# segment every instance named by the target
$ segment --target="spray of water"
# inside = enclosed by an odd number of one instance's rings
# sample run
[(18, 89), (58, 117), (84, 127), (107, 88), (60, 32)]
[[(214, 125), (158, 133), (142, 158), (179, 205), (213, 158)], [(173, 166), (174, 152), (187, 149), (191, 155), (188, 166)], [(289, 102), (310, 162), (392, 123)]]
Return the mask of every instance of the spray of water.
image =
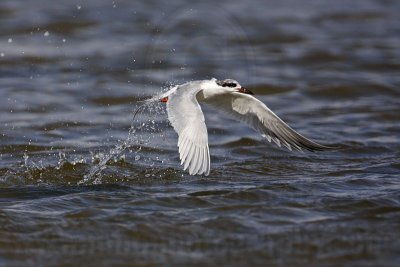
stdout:
[(116, 156), (120, 155), (121, 153), (134, 144), (135, 139), (134, 137), (137, 130), (135, 127), (135, 119), (137, 115), (142, 113), (152, 102), (148, 101), (145, 101), (136, 109), (133, 115), (132, 121), (127, 138), (122, 142), (118, 144), (113, 148), (100, 160), (98, 164), (92, 167), (88, 174), (84, 175), (83, 180), (79, 181), (78, 185), (82, 184), (86, 184), (94, 179), (93, 183), (96, 184), (100, 183), (100, 177), (95, 178), (100, 172), (106, 168), (107, 162)]
[[(141, 133), (153, 133), (158, 131), (154, 119), (149, 119), (144, 122), (139, 119), (146, 109), (151, 114), (155, 113), (159, 115), (161, 106), (157, 104), (163, 92), (159, 92), (161, 93), (147, 100), (139, 102), (139, 105), (133, 113), (131, 124), (127, 137), (124, 140), (120, 141), (106, 153), (96, 153), (92, 154), (92, 161), (96, 158), (97, 160), (86, 175), (77, 183), (78, 185), (89, 184), (98, 184), (102, 183), (102, 172), (107, 166), (111, 159), (116, 159), (117, 157), (124, 158), (121, 154), (128, 149), (132, 153), (136, 153), (135, 161), (142, 159), (138, 152), (141, 152), (142, 148), (150, 142), (151, 137), (145, 134), (142, 137)], [(21, 166), (28, 179), (35, 180), (31, 172), (37, 170), (41, 171), (46, 169), (41, 160), (37, 162), (30, 157), (26, 151), (23, 156), (23, 161)], [(85, 163), (89, 162), (84, 158), (76, 158), (71, 161), (64, 152), (58, 152), (58, 156), (52, 152), (49, 156), (54, 157), (58, 159), (55, 169), (57, 170), (61, 169), (64, 165), (70, 163), (74, 165), (77, 163)], [(167, 90), (169, 88), (165, 88), (163, 91)]]
[[(143, 140), (141, 141), (137, 135), (138, 131), (145, 127), (146, 127), (146, 123), (136, 124), (135, 119), (143, 113), (147, 109), (151, 110), (152, 107), (155, 107), (154, 103), (159, 101), (161, 94), (153, 97), (147, 100), (140, 102), (142, 104), (134, 111), (132, 119), (131, 126), (129, 130), (127, 138), (123, 141), (114, 146), (107, 154), (103, 155), (98, 163), (90, 169), (89, 173), (85, 175), (83, 179), (77, 183), (78, 185), (85, 184), (97, 184), (101, 183), (101, 178), (100, 173), (106, 168), (106, 164), (112, 159), (124, 152), (125, 150), (130, 148), (134, 146), (138, 146), (138, 150), (130, 152), (137, 153), (142, 149), (141, 145), (144, 145)], [(137, 155), (134, 160), (136, 160), (141, 157)]]

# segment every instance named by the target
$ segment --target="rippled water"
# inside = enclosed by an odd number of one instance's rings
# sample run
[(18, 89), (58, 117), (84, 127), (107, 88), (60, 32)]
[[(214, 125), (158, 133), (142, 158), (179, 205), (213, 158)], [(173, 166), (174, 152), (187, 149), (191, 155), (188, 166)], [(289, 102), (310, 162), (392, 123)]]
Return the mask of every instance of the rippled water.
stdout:
[[(397, 266), (400, 259), (400, 2), (395, 0), (321, 1), (233, 1), (190, 3), (183, 1), (99, 1), (1, 0), (0, 9), (0, 266), (80, 265), (200, 266)], [(162, 104), (145, 108), (132, 123), (133, 112), (139, 105), (138, 101), (152, 96), (172, 84), (211, 77), (236, 79), (249, 88), (276, 113), (301, 133), (322, 143), (342, 147), (337, 151), (318, 153), (296, 153), (277, 148), (243, 125), (203, 107), (208, 127), (212, 163), (210, 177), (191, 176), (182, 171), (176, 145), (178, 138), (169, 124)], [(107, 163), (88, 180), (80, 184), (102, 161)], [(131, 125), (133, 129), (128, 148), (118, 153), (127, 138)]]

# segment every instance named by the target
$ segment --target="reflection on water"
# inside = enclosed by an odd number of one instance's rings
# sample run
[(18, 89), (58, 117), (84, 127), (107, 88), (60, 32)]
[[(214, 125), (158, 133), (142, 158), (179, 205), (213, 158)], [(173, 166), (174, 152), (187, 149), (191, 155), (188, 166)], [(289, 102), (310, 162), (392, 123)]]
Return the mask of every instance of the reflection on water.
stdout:
[[(198, 3), (151, 1), (143, 2), (95, 0), (56, 4), (48, 0), (27, 1), (3, 0), (0, 4), (0, 241), (1, 264), (6, 265), (135, 265), (262, 266), (270, 265), (297, 266), (324, 265), (395, 266), (399, 253), (400, 190), (399, 173), (400, 26), (398, 1), (363, 0), (326, 2), (310, 0), (202, 2)], [(342, 146), (342, 150), (322, 153), (303, 153), (289, 152), (271, 145), (245, 126), (203, 107), (208, 128), (212, 166), (210, 177), (190, 176), (181, 170), (176, 144), (177, 136), (166, 119), (165, 107), (158, 103), (143, 109), (132, 123), (132, 116), (142, 100), (148, 98), (173, 84), (210, 77), (235, 79), (250, 89), (275, 112), (301, 133), (323, 143)]]

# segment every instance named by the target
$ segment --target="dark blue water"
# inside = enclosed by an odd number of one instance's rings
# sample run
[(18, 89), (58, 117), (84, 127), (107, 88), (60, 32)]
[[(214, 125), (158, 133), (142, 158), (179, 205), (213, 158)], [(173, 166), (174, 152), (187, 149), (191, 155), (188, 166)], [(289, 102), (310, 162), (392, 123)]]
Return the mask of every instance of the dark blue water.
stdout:
[[(1, 0), (0, 9), (0, 266), (346, 266), (398, 266), (400, 252), (400, 2), (387, 0), (339, 1), (232, 1), (191, 3), (184, 1), (70, 1), (66, 3), (47, 0)], [(176, 134), (168, 122), (163, 104), (153, 105), (140, 112), (133, 123), (132, 116), (140, 101), (153, 95), (173, 84), (211, 77), (236, 79), (300, 133), (324, 144), (340, 146), (339, 150), (317, 153), (290, 152), (269, 143), (249, 128), (203, 106), (208, 128), (211, 158), (211, 172), (209, 177), (188, 175), (179, 164)], [(121, 146), (127, 140), (131, 128), (129, 147), (123, 150)]]

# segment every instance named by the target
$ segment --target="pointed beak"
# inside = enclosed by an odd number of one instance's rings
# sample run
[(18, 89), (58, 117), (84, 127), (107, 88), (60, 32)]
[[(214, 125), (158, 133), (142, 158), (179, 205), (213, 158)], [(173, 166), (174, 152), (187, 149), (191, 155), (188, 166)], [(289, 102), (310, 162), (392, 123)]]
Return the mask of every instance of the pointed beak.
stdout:
[(251, 91), (245, 88), (242, 87), (237, 90), (237, 91), (241, 93), (252, 95), (253, 95), (255, 94)]
[(165, 97), (161, 99), (160, 102), (165, 103), (169, 102), (168, 101), (168, 97)]

